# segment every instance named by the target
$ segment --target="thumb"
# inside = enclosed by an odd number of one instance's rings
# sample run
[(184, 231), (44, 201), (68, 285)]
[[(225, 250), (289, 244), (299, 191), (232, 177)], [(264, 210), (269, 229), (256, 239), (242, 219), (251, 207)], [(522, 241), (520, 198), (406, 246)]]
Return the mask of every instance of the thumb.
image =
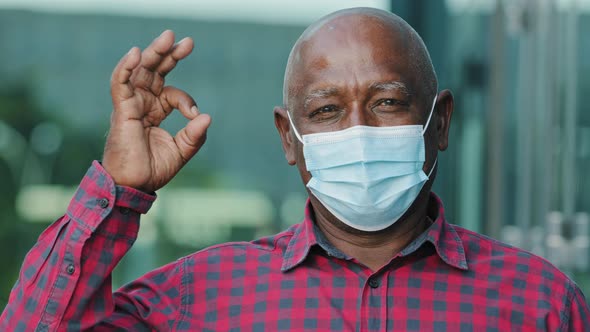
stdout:
[(177, 133), (174, 139), (184, 163), (188, 162), (198, 151), (205, 142), (206, 140), (206, 133), (211, 121), (209, 114), (199, 114)]

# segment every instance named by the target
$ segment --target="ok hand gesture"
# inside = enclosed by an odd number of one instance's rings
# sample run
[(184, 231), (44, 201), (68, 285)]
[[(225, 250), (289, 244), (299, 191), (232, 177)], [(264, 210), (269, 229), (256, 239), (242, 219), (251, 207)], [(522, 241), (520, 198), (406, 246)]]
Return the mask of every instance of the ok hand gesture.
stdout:
[[(142, 52), (135, 46), (119, 62), (111, 75), (111, 93), (113, 105), (113, 112), (111, 118), (111, 126), (104, 151), (103, 166), (118, 185), (129, 186), (147, 192), (152, 192), (162, 187), (172, 179), (175, 175), (196, 153), (206, 140), (206, 132), (211, 120), (207, 114), (200, 114), (195, 102), (189, 94), (177, 88), (165, 85), (165, 76), (173, 70), (177, 63), (191, 53), (194, 45), (191, 38), (186, 38), (175, 44), (174, 32), (167, 30), (158, 37)], [(174, 137), (158, 125), (175, 109), (179, 110), (189, 121)]]

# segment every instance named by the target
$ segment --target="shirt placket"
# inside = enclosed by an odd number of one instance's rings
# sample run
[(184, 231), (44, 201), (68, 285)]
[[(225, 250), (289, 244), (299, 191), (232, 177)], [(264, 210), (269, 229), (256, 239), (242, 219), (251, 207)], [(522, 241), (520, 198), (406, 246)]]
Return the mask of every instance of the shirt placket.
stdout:
[(361, 299), (362, 302), (360, 306), (361, 312), (361, 318), (360, 331), (365, 332), (386, 331), (387, 307), (387, 273), (383, 271), (369, 274), (363, 281), (362, 295)]

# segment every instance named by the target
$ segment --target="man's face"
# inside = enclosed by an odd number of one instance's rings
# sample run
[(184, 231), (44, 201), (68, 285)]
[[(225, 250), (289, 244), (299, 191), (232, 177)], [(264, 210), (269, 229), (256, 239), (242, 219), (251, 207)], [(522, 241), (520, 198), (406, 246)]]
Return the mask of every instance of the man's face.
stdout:
[[(286, 108), (275, 108), (275, 122), (280, 133), (288, 162), (298, 166), (304, 185), (309, 182), (311, 175), (306, 169), (302, 145), (295, 137), (289, 125), (286, 112), (290, 112), (294, 124), (301, 135), (341, 130), (355, 125), (378, 126), (425, 125), (435, 94), (428, 95), (427, 83), (410, 57), (410, 36), (374, 17), (368, 16), (345, 16), (333, 19), (317, 28), (294, 49), (287, 88)], [(427, 175), (433, 166), (438, 149), (444, 150), (447, 144), (448, 124), (452, 110), (452, 97), (444, 91), (439, 98), (446, 100), (437, 102), (437, 109), (425, 134), (426, 158), (423, 169)], [(422, 189), (430, 191), (430, 183)]]

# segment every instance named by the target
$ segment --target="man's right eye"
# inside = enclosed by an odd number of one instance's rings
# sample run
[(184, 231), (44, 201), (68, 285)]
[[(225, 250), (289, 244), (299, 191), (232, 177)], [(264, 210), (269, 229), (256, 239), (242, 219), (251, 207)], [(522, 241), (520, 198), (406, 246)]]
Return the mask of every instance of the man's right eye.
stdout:
[(335, 105), (325, 105), (315, 110), (309, 114), (309, 118), (312, 119), (316, 118), (317, 119), (327, 119), (335, 115), (337, 108)]

